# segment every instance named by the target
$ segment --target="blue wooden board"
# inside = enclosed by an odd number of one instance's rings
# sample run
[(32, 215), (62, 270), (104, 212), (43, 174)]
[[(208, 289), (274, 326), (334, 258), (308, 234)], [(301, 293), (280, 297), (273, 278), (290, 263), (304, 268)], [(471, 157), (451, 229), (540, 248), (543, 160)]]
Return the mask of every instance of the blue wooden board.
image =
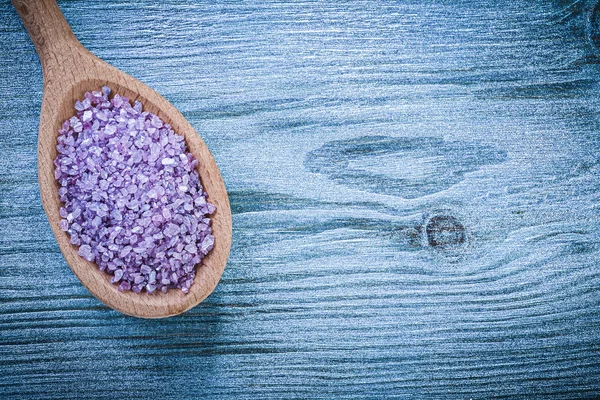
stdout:
[(185, 1), (59, 1), (60, 6), (80, 41), (95, 54), (153, 87), (178, 107), (205, 140), (219, 164), (229, 192), (233, 214), (233, 245), (228, 266), (216, 291), (199, 306), (180, 316), (164, 320), (138, 320), (108, 309), (82, 287), (61, 256), (41, 207), (36, 174), (36, 142), (43, 81), (38, 57), (10, 2), (0, 1), (0, 347), (0, 398), (271, 398), (600, 398), (600, 135), (600, 11), (588, 0), (304, 1), (209, 2)]

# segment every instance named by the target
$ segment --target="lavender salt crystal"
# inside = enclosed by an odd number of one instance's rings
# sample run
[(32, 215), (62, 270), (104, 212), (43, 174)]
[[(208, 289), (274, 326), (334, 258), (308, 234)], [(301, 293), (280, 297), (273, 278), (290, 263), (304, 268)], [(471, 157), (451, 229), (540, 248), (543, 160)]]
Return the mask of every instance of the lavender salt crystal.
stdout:
[(60, 210), (60, 228), (70, 234), (70, 242), (78, 247), (78, 254), (86, 260), (95, 262), (101, 270), (111, 275), (111, 282), (119, 285), (119, 290), (140, 293), (166, 292), (169, 288), (178, 288), (187, 294), (195, 276), (195, 267), (214, 246), (210, 217), (216, 207), (207, 202), (207, 194), (203, 189), (196, 168), (198, 161), (188, 152), (183, 138), (157, 116), (142, 109), (142, 104), (137, 100), (132, 107), (128, 98), (116, 94), (110, 99), (110, 89), (104, 86), (101, 92), (86, 93), (84, 99), (75, 103), (76, 115), (66, 120), (59, 131), (54, 175), (60, 186), (58, 193), (64, 205)]

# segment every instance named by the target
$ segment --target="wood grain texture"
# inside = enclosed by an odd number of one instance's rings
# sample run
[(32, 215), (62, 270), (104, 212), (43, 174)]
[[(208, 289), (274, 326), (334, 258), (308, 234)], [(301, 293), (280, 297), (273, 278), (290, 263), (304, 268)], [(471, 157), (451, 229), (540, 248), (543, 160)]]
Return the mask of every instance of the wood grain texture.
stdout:
[[(55, 0), (13, 0), (14, 5), (26, 28), (39, 54), (43, 70), (44, 84), (38, 139), (38, 176), (42, 203), (51, 227), (66, 261), (85, 287), (96, 297), (107, 305), (128, 315), (145, 318), (162, 318), (179, 314), (197, 305), (214, 290), (223, 272), (229, 255), (232, 231), (230, 206), (226, 190), (218, 168), (210, 152), (195, 130), (172, 104), (150, 88), (134, 78), (104, 62), (85, 49), (72, 33)], [(114, 92), (133, 100), (141, 100), (145, 110), (153, 113), (172, 126), (173, 130), (185, 138), (188, 150), (199, 160), (197, 170), (208, 197), (218, 210), (211, 215), (211, 224), (215, 242), (214, 248), (196, 268), (196, 278), (188, 293), (176, 290), (150, 295), (145, 292), (137, 294), (132, 291), (121, 292), (110, 281), (110, 276), (97, 268), (96, 264), (88, 261), (78, 255), (78, 247), (71, 244), (67, 233), (61, 230), (59, 210), (62, 205), (58, 193), (59, 186), (54, 175), (58, 131), (64, 122), (73, 115), (75, 102), (83, 98), (85, 92), (99, 90), (104, 86), (109, 86)]]
[(136, 320), (110, 310), (92, 298), (67, 268), (43, 215), (36, 178), (36, 134), (42, 84), (37, 56), (10, 4), (0, 2), (0, 99), (0, 141), (4, 155), (0, 160), (0, 397), (37, 399), (74, 397), (249, 398), (592, 398), (600, 396), (599, 138), (600, 66), (595, 45), (598, 19), (593, 2), (549, 0), (484, 1), (278, 1), (205, 3), (185, 1), (59, 1), (76, 35), (91, 52), (156, 89), (177, 107), (202, 136), (215, 157), (228, 188), (233, 214), (233, 246), (220, 286), (200, 306), (169, 320)]

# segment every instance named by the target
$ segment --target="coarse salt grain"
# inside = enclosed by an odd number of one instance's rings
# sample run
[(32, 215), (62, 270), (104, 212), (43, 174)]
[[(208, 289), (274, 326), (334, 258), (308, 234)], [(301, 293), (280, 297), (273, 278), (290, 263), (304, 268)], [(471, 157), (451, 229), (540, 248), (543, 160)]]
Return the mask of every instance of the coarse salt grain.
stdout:
[(71, 243), (78, 246), (78, 255), (89, 261), (95, 261), (100, 269), (111, 275), (111, 282), (119, 285), (119, 290), (140, 293), (143, 289), (148, 293), (163, 292), (176, 287), (187, 293), (195, 277), (195, 267), (214, 246), (214, 239), (208, 216), (215, 211), (215, 207), (206, 201), (207, 195), (204, 191), (195, 168), (199, 162), (186, 150), (185, 141), (157, 116), (142, 109), (142, 104), (136, 101), (132, 107), (128, 98), (116, 94), (109, 100), (110, 89), (104, 86), (101, 92), (86, 93), (84, 99), (75, 103), (76, 115), (66, 120), (59, 131), (54, 175), (60, 186), (58, 194), (64, 205), (60, 210), (60, 228), (69, 234)]

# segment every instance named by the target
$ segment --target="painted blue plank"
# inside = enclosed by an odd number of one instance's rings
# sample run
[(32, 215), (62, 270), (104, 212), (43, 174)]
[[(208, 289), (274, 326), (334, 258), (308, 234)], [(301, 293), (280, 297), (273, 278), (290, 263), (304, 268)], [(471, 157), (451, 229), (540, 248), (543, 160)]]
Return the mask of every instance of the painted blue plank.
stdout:
[(42, 86), (40, 62), (10, 3), (0, 2), (0, 212), (0, 397), (13, 398), (210, 398), (588, 398), (600, 396), (600, 268), (598, 97), (600, 70), (597, 48), (600, 14), (591, 1), (428, 1), (261, 2), (111, 1), (59, 1), (78, 38), (94, 53), (156, 89), (179, 108), (208, 144), (222, 171), (232, 201), (234, 239), (230, 260), (218, 288), (204, 303), (181, 316), (155, 321), (133, 319), (106, 308), (89, 294), (69, 270), (56, 245), (40, 204), (36, 173), (36, 137)]

